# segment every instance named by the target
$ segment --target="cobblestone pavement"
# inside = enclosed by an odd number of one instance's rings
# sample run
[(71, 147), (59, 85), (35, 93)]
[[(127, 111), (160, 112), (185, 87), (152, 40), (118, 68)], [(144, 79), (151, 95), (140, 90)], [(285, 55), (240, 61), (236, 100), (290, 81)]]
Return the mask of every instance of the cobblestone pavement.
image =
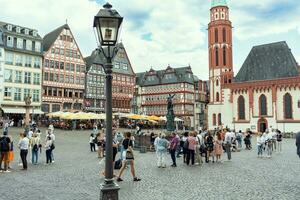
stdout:
[[(182, 164), (182, 159), (178, 160), (178, 168), (172, 168), (160, 169), (155, 166), (156, 160), (154, 153), (141, 154), (136, 151), (136, 168), (137, 174), (143, 181), (136, 183), (132, 181), (129, 168), (125, 173), (124, 182), (119, 184), (121, 188), (119, 195), (121, 200), (170, 200), (178, 199), (182, 200), (225, 199), (242, 199), (246, 200), (255, 199), (266, 199), (292, 200), (300, 199), (300, 161), (295, 152), (295, 139), (286, 139), (283, 143), (283, 154), (275, 153), (271, 159), (265, 158), (259, 160), (256, 156), (256, 150), (233, 153), (233, 160), (229, 162), (204, 164), (203, 166), (187, 166)], [(98, 172), (104, 168), (104, 161), (99, 162), (95, 153), (89, 152), (89, 131), (56, 131), (55, 163), (51, 165), (45, 165), (45, 151), (40, 156), (41, 164), (34, 166), (30, 164), (27, 172), (21, 171), (18, 162), (18, 150), (16, 149), (12, 173), (0, 173), (0, 200), (37, 200), (41, 199), (48, 200), (92, 200), (99, 199), (99, 186), (103, 181)], [(17, 133), (21, 129), (10, 129), (10, 133), (13, 133), (15, 143), (17, 143)], [(222, 160), (226, 160), (224, 154)], [(168, 163), (171, 160), (168, 155)]]

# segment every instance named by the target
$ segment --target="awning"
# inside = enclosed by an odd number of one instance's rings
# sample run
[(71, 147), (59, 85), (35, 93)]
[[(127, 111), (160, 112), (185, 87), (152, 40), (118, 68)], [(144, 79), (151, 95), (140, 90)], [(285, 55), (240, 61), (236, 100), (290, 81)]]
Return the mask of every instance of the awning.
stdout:
[[(1, 108), (5, 114), (24, 114), (26, 113), (26, 109), (23, 107), (3, 107)], [(44, 112), (43, 112), (39, 109), (34, 109), (30, 108), (29, 110), (30, 114), (44, 114)]]

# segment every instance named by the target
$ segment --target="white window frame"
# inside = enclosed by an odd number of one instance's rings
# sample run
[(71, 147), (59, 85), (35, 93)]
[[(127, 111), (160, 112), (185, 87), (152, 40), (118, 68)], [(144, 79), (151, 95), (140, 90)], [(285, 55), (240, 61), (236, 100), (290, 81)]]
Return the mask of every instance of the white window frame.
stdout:
[(17, 38), (17, 48), (19, 49), (23, 49), (23, 39), (21, 38)]
[(26, 50), (28, 50), (32, 51), (32, 41), (30, 40), (26, 40)]
[(7, 41), (6, 42), (8, 47), (13, 47), (13, 37), (11, 36), (7, 36)]

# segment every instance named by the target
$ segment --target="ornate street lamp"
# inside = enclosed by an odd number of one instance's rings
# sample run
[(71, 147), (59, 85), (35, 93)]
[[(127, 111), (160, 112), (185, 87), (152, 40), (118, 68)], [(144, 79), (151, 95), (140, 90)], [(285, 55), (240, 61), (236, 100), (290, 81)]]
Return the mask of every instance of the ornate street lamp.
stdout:
[[(100, 200), (117, 200), (119, 187), (114, 181), (113, 176), (113, 168), (114, 170), (113, 161), (113, 149), (112, 145), (113, 141), (112, 134), (112, 66), (112, 59), (115, 55), (117, 51), (115, 46), (118, 40), (119, 32), (123, 19), (116, 10), (112, 9), (112, 5), (107, 2), (94, 18), (94, 28), (96, 29), (99, 42), (99, 53), (103, 55), (106, 59), (106, 63), (104, 65), (106, 76), (106, 146), (105, 169), (105, 182), (101, 185)], [(103, 47), (107, 47), (107, 53), (105, 53)], [(114, 50), (111, 53), (111, 48)]]

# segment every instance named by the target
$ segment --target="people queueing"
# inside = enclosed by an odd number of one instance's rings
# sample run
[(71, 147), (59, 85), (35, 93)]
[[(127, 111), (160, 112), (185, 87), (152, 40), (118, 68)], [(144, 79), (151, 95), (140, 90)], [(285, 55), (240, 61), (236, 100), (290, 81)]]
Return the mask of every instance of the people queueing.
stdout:
[(282, 151), (282, 142), (283, 136), (280, 130), (276, 130), (277, 135), (276, 133), (277, 144), (277, 148), (279, 153), (283, 152)]
[(258, 158), (262, 158), (263, 156), (264, 143), (265, 143), (263, 136), (262, 138), (262, 133), (259, 132), (257, 136), (257, 154)]
[(195, 132), (191, 132), (190, 131), (189, 136), (186, 141), (187, 143), (187, 154), (186, 163), (188, 166), (191, 162), (191, 165), (194, 165), (195, 161), (195, 148), (198, 142), (197, 141)]
[[(8, 132), (4, 131), (3, 134), (3, 135), (0, 139), (0, 172), (10, 172), (8, 168), (9, 166), (9, 154), (11, 147), (11, 142), (12, 142), (9, 136), (8, 137)], [(2, 161), (4, 163), (4, 167), (2, 170), (1, 164), (2, 166)]]
[(29, 146), (29, 138), (25, 136), (27, 135), (24, 132), (22, 139), (21, 138), (18, 144), (20, 151), (20, 155), (22, 162), (23, 166), (22, 170), (27, 170), (28, 166), (27, 165), (27, 158)]
[(156, 148), (157, 160), (157, 164), (158, 168), (166, 168), (166, 164), (165, 159), (166, 159), (167, 151), (169, 146), (169, 142), (166, 138), (166, 136), (163, 132), (163, 135), (162, 133), (160, 139), (157, 140)]
[(232, 134), (228, 129), (227, 132), (225, 134), (225, 138), (224, 142), (225, 148), (227, 155), (228, 161), (232, 160), (231, 159), (231, 146), (232, 138)]
[(221, 160), (221, 156), (223, 152), (223, 148), (222, 147), (223, 141), (221, 137), (221, 132), (218, 132), (216, 136), (215, 142), (214, 145), (216, 160), (216, 162), (222, 162)]
[(189, 133), (188, 132), (184, 132), (184, 134), (182, 138), (181, 139), (180, 143), (182, 143), (179, 145), (182, 145), (183, 153), (183, 162), (186, 163), (188, 150), (188, 146), (186, 140), (187, 142), (188, 135)]
[(38, 163), (38, 159), (39, 147), (41, 144), (40, 138), (38, 137), (37, 133), (33, 133), (32, 136), (32, 138), (30, 140), (30, 145), (32, 160), (31, 160), (33, 165), (37, 165)]
[(205, 143), (207, 151), (207, 155), (208, 159), (206, 161), (208, 164), (210, 160), (210, 157), (212, 157), (212, 161), (214, 164), (214, 138), (211, 133), (212, 132), (208, 132), (207, 136), (205, 138)]
[(171, 155), (172, 163), (171, 167), (177, 167), (176, 160), (176, 154), (175, 156), (176, 152), (177, 146), (179, 143), (179, 138), (177, 134), (178, 133), (173, 132), (172, 134), (172, 138), (170, 142), (170, 153)]
[(133, 179), (133, 181), (140, 181), (141, 179), (136, 177), (134, 165), (134, 161), (133, 144), (131, 138), (131, 134), (132, 133), (128, 132), (124, 135), (126, 135), (126, 138), (124, 139), (122, 144), (124, 149), (123, 156), (122, 166), (120, 170), (119, 174), (117, 178), (117, 181), (120, 182), (124, 180), (121, 178), (124, 171), (128, 163), (130, 164), (131, 172)]

